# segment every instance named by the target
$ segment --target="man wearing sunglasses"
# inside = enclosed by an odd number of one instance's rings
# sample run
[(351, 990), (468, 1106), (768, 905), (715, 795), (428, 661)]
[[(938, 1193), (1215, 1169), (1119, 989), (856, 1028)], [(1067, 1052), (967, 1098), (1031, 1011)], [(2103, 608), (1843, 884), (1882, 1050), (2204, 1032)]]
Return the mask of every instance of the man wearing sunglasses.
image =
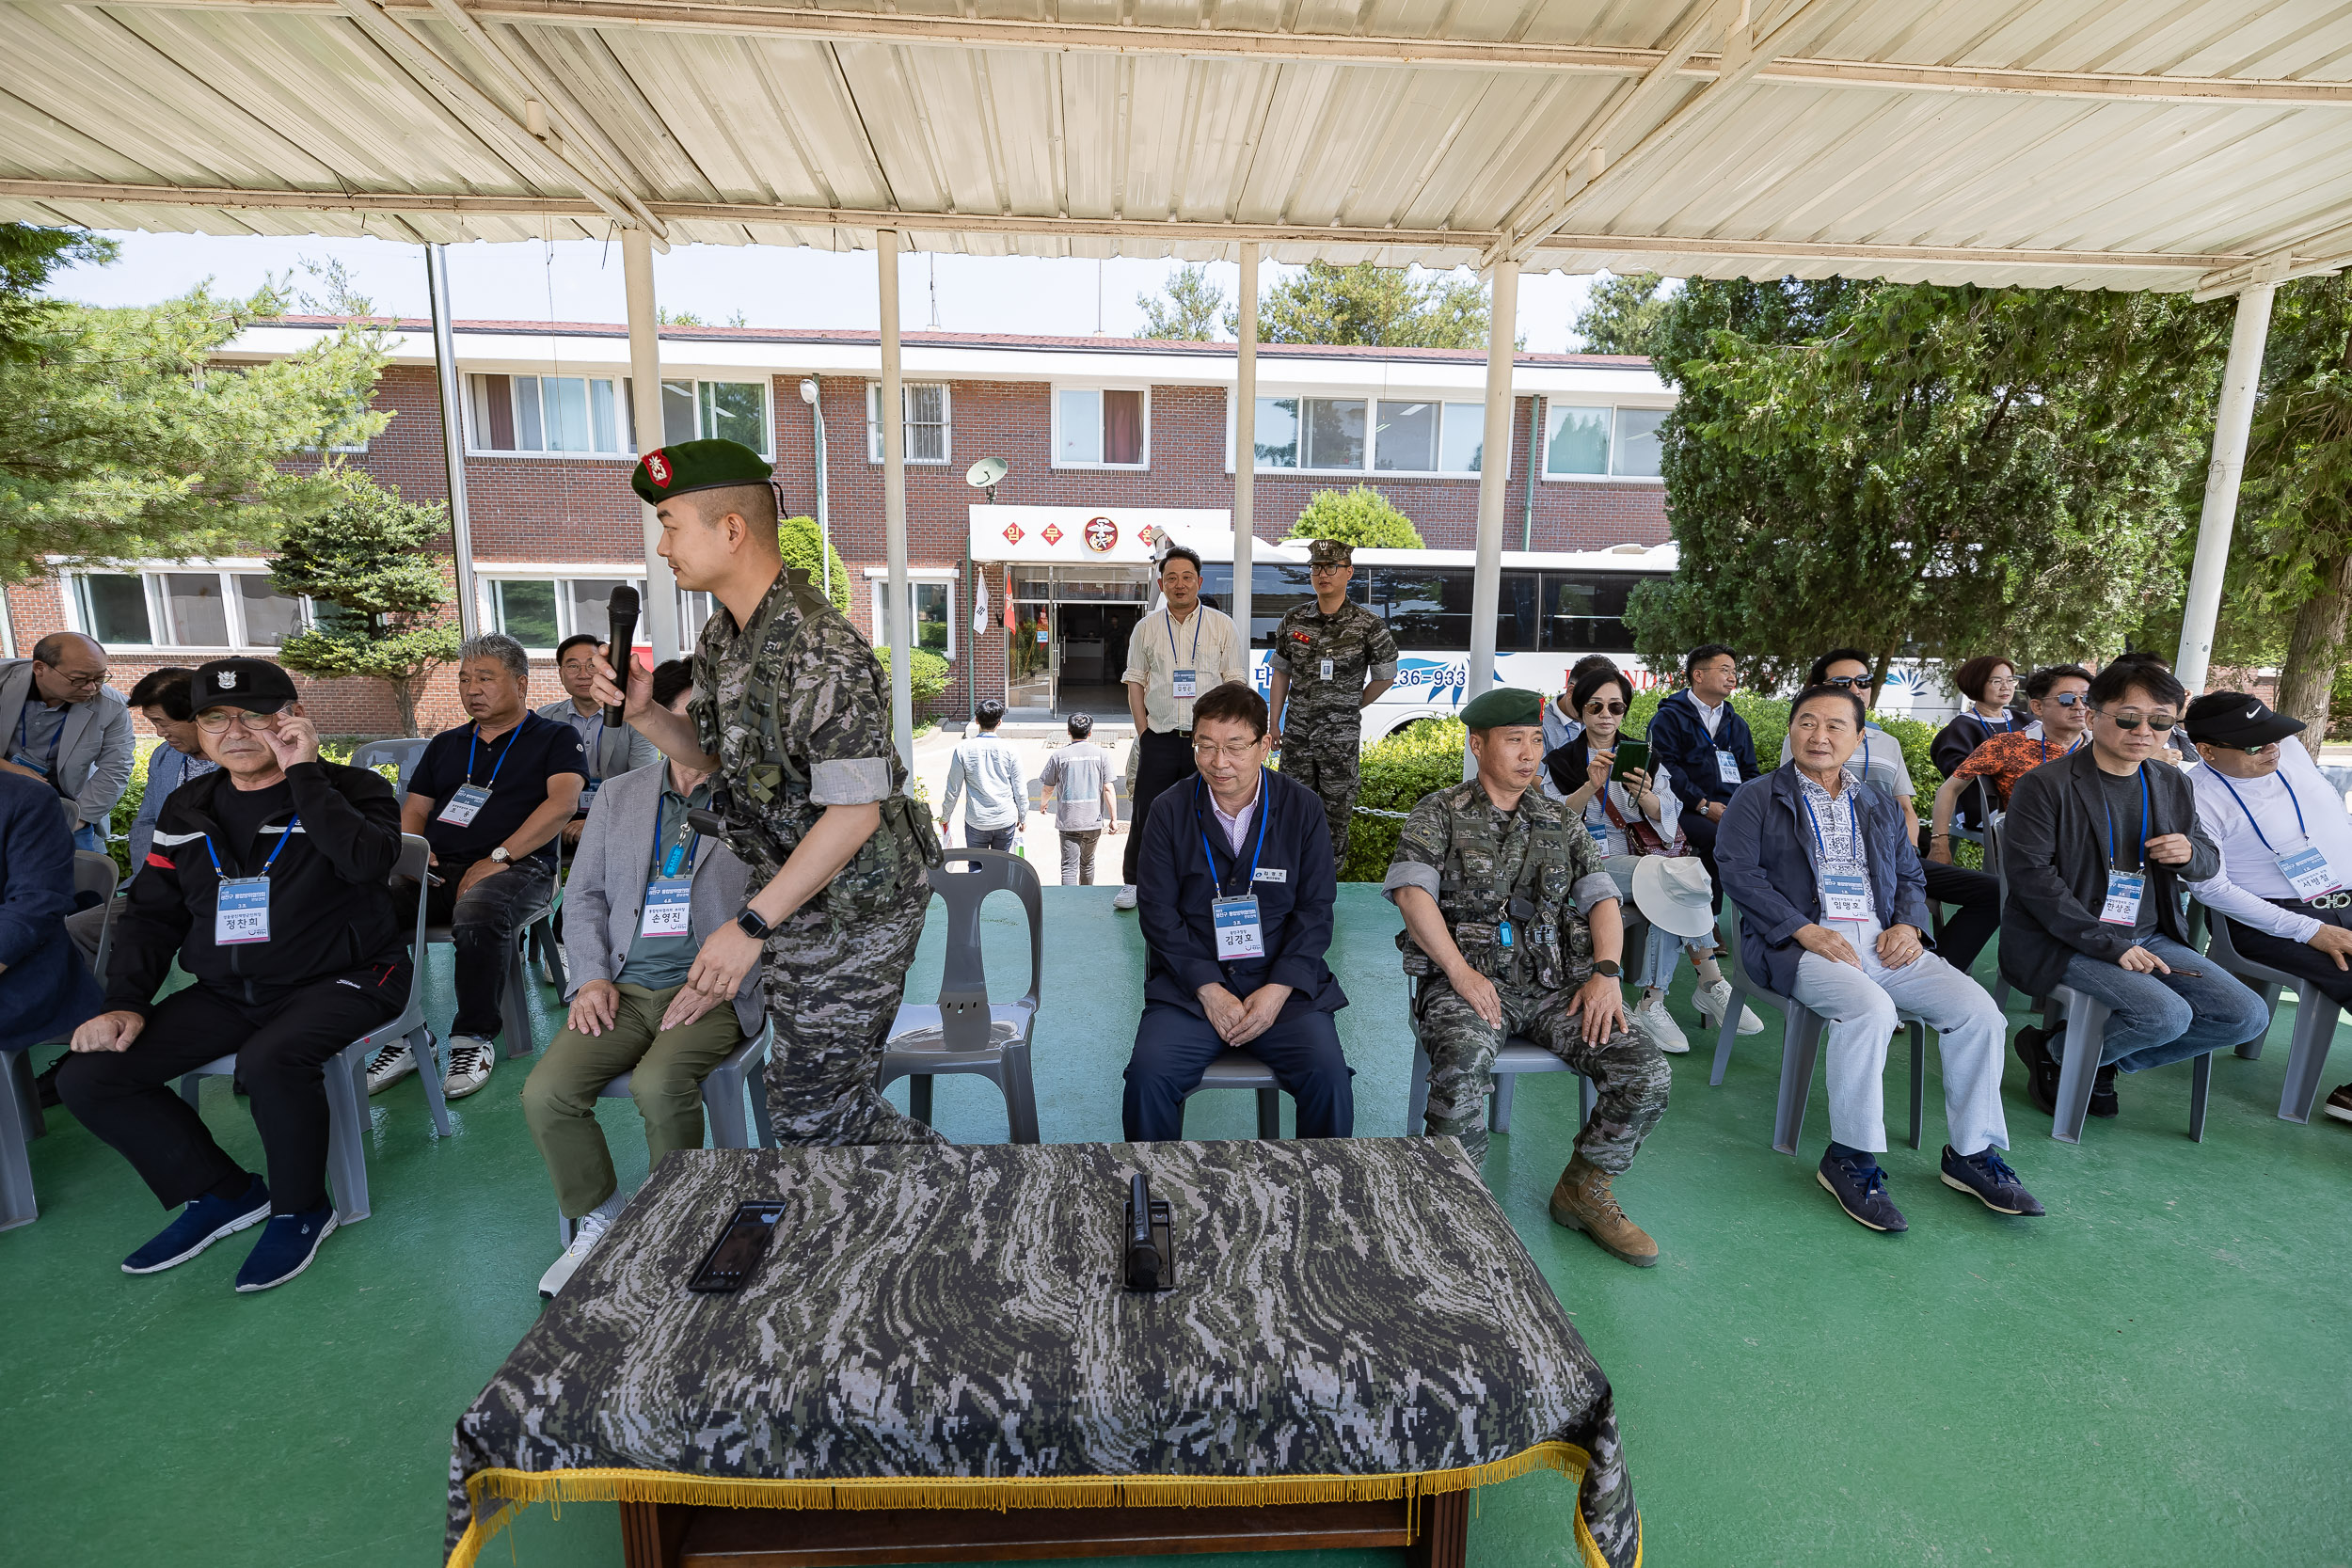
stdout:
[[(2306, 746), (2291, 741), (2306, 725), (2241, 692), (2206, 693), (2188, 705), (2184, 725), (2204, 765), (2190, 772), (2200, 824), (2220, 849), (2222, 866), (2211, 879), (2190, 884), (2190, 892), (2218, 919), (2227, 918), (2233, 945), (2246, 958), (2312, 980), (2338, 1006), (2352, 1006), (2352, 820), (2345, 814), (2344, 794), (2323, 776)], [(2335, 1088), (2325, 1103), (2328, 1116), (2352, 1121), (2352, 1083)]]
[(2089, 723), (2090, 673), (2077, 665), (2053, 666), (2035, 672), (2025, 685), (2029, 709), (2036, 717), (2029, 729), (1993, 735), (1979, 745), (1939, 787), (1931, 807), (1931, 829), (1926, 860), (1932, 864), (1951, 863), (1951, 826), (1960, 800), (1981, 780), (1993, 792), (1995, 809), (2005, 808), (2017, 781), (2034, 768), (2082, 745)]
[(31, 658), (0, 661), (0, 769), (45, 781), (65, 800), (78, 849), (103, 850), (108, 818), (127, 788), (134, 763), (134, 737), (126, 702), (105, 685), (109, 659), (100, 643), (76, 632), (56, 632), (38, 641)]
[[(2090, 744), (2028, 771), (2017, 784), (1999, 842), (2010, 894), (2003, 913), (1999, 957), (2003, 976), (2027, 996), (2044, 996), (2063, 983), (2111, 1006), (2089, 1109), (2095, 1117), (2118, 1115), (2117, 1072), (2136, 1072), (2249, 1041), (2265, 1031), (2269, 1019), (2260, 997), (2188, 946), (2181, 896), (2183, 885), (2211, 880), (2221, 869), (2221, 854), (2200, 822), (2191, 780), (2157, 760), (2185, 705), (2185, 692), (2169, 672), (2152, 663), (2118, 660), (2091, 679)], [(2053, 1114), (2060, 1069), (2049, 1030), (2027, 1026), (2014, 1039), (2035, 1105)]]

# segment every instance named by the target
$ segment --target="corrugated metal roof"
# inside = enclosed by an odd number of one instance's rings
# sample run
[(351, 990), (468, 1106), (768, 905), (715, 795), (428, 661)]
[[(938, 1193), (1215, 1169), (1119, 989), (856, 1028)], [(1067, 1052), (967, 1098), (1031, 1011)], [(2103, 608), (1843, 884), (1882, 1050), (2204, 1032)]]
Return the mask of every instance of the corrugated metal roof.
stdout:
[(635, 222), (673, 242), (862, 246), (891, 227), (914, 248), (991, 254), (1220, 257), (1255, 239), (1276, 259), (1478, 263), (1509, 255), (1531, 266), (2181, 289), (2222, 286), (2249, 269), (2314, 271), (2352, 255), (2352, 4), (2338, 0), (249, 0), (0, 1), (0, 55), (22, 63), (0, 94), (0, 217), (171, 231), (373, 234), (410, 241), (592, 237)]

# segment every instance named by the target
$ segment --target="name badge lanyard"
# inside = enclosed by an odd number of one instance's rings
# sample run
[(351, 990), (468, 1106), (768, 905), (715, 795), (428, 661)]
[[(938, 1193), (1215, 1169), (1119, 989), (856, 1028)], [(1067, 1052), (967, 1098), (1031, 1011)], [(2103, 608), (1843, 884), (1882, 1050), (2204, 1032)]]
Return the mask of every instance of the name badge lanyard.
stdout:
[[(1217, 871), (1216, 862), (1198, 809), (1202, 784), (1196, 775), (1196, 823), (1213, 880), (1212, 915), (1220, 961), (1264, 956), (1259, 902), (1253, 891), (1231, 897), (1224, 895), (1225, 877)], [(1263, 785), (1262, 770), (1258, 805), (1257, 835), (1250, 866), (1249, 888), (1254, 889), (1271, 804)], [(1234, 867), (1240, 866), (1237, 853), (1232, 857)]]
[(2299, 896), (2309, 899), (2340, 890), (2341, 884), (2333, 878), (2325, 857), (2311, 841), (2307, 823), (2292, 784), (2281, 774), (2278, 775), (2295, 811), (2304, 848), (2282, 853), (2270, 843), (2251, 812), (2227, 775), (2216, 770), (2214, 775), (2232, 795), (2248, 822)]
[(268, 942), (270, 938), (268, 878), (275, 862), (291, 840), (300, 821), (298, 812), (290, 819), (258, 875), (230, 878), (225, 872), (209, 833), (203, 837), (214, 867), (217, 880), (215, 942), (220, 945)]
[[(1988, 739), (1995, 733), (1991, 721), (1985, 718), (1979, 713), (1971, 713), (1979, 724), (1983, 736)], [(2016, 727), (2014, 715), (2006, 715), (2001, 729), (1998, 733), (2013, 733)]]
[[(691, 873), (699, 848), (700, 832), (691, 831), (674, 837), (660, 862), (659, 873), (647, 887), (643, 908), (640, 937), (691, 936)], [(658, 803), (656, 845), (676, 832), (663, 824), (663, 807)]]
[(480, 738), (478, 724), (469, 736), (466, 782), (455, 790), (438, 816), (438, 820), (457, 826), (469, 826), (488, 799), (522, 725), (518, 723), (508, 735), (499, 753), (489, 779), (481, 784), (474, 784), (471, 778), (477, 763), (477, 750)]
[[(1831, 873), (1826, 870), (1829, 859), (1824, 835), (1808, 796), (1799, 792), (1824, 866), (1819, 881), (1825, 917), (1839, 922), (1862, 922), (1872, 918), (1871, 895), (1867, 878), (1851, 873)], [(1850, 840), (1857, 855), (1862, 853), (1857, 807), (1851, 793), (1847, 793), (1850, 825)]]
[(1192, 661), (1189, 667), (1180, 669), (1175, 666), (1178, 656), (1173, 637), (1173, 612), (1164, 611), (1164, 627), (1169, 643), (1171, 662), (1171, 695), (1180, 700), (1192, 700), (1197, 684), (1198, 653), (1203, 617), (1200, 605), (1196, 605), (1191, 653)]
[(600, 709), (595, 720), (596, 728), (594, 736), (588, 740), (586, 761), (590, 773), (591, 785), (600, 781), (600, 745), (606, 728)]
[(2152, 817), (2152, 800), (2144, 765), (2135, 771), (2142, 786), (2143, 806), (2138, 841), (2144, 849), (2140, 872), (2127, 873), (2118, 869), (2118, 847), (2115, 822), (2103, 787), (2102, 794), (2103, 810), (2106, 814), (2109, 851), (2109, 877), (2105, 905), (2099, 918), (2104, 923), (2136, 927), (2146, 883), (2144, 846)]

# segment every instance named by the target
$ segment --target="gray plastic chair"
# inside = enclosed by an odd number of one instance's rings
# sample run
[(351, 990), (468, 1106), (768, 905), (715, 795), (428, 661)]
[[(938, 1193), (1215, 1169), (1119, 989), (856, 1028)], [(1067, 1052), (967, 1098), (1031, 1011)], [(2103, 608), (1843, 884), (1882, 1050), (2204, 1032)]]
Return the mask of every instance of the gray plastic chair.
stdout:
[(1185, 1102), (1200, 1092), (1220, 1090), (1253, 1090), (1257, 1096), (1257, 1137), (1269, 1140), (1280, 1138), (1279, 1085), (1272, 1069), (1258, 1057), (1243, 1050), (1230, 1047), (1205, 1069), (1200, 1082), (1183, 1098)]
[(408, 782), (431, 737), (396, 737), (361, 743), (354, 749), (349, 758), (349, 766), (371, 768), (388, 762), (397, 767), (396, 793), (405, 798)]
[[(1709, 1083), (1720, 1086), (1730, 1058), (1740, 1007), (1747, 999), (1762, 1000), (1784, 1016), (1783, 1058), (1774, 1120), (1773, 1146), (1776, 1151), (1795, 1156), (1817, 1067), (1824, 1019), (1802, 1004), (1770, 991), (1747, 974), (1740, 957), (1740, 911), (1728, 897), (1724, 913), (1728, 925), (1725, 945), (1733, 967), (1731, 997), (1720, 1030)], [(1911, 1069), (1909, 1146), (1916, 1150), (1921, 1145), (1924, 1122), (1925, 1024), (1916, 1015), (1898, 1009), (1898, 1019), (1910, 1035)]]
[[(1592, 1082), (1549, 1050), (1516, 1035), (1505, 1038), (1492, 1066), (1493, 1089), (1488, 1107), (1488, 1126), (1492, 1132), (1509, 1133), (1516, 1080), (1521, 1075), (1571, 1072), (1579, 1085), (1579, 1127), (1588, 1121), (1597, 1098)], [(1406, 1136), (1417, 1135), (1423, 1130), (1433, 1063), (1421, 1039), (1420, 1003), (1421, 978), (1409, 978), (1408, 1019), (1414, 1041), (1414, 1057), (1409, 1085)]]
[[(421, 908), (412, 937), (412, 981), (408, 1000), (398, 1016), (350, 1045), (326, 1064), (324, 1075), (329, 1114), (328, 1181), (336, 1201), (338, 1224), (350, 1224), (371, 1213), (365, 1155), (371, 1127), (366, 1083), (366, 1065), (380, 1047), (405, 1037), (417, 1053), (436, 1127), (443, 1137), (451, 1132), (431, 1037), (423, 1018), (425, 926)], [(192, 1107), (199, 1105), (201, 1078), (233, 1076), (238, 1058), (232, 1053), (215, 1058), (182, 1077), (182, 1094)], [(402, 852), (392, 876), (421, 878), (426, 866), (427, 844), (420, 835), (404, 835)]]
[[(902, 1004), (887, 1038), (877, 1087), (885, 1087), (901, 1076), (910, 1079), (910, 1112), (928, 1126), (932, 1118), (932, 1078), (946, 1073), (984, 1076), (998, 1086), (1006, 1101), (1011, 1142), (1028, 1144), (1040, 1142), (1031, 1058), (1035, 1021), (1041, 999), (1042, 934), (1041, 881), (1035, 869), (1022, 857), (990, 849), (954, 848), (947, 851), (948, 868), (930, 871), (930, 887), (946, 905), (948, 919), (941, 989), (936, 1005)], [(979, 927), (981, 908), (989, 894), (1008, 889), (1019, 898), (1028, 920), (1031, 972), (1025, 994), (1009, 1004), (990, 1003)]]
[(102, 920), (102, 931), (96, 956), (95, 974), (103, 982), (110, 960), (112, 922), (121, 872), (111, 855), (100, 851), (75, 850), (74, 855), (74, 881), (76, 894), (95, 894), (105, 912)]
[[(29, 1164), (29, 1142), (45, 1135), (46, 1129), (26, 1050), (0, 1053), (0, 1231), (29, 1223), (39, 1215)], [(95, 851), (74, 851), (75, 892), (96, 894), (105, 909), (98, 956), (98, 973), (103, 976), (110, 949), (111, 925), (119, 868), (109, 855)]]
[[(2062, 984), (2054, 988), (2049, 1002), (2052, 1012), (2066, 1023), (2061, 1047), (2061, 1069), (2052, 1134), (2057, 1141), (2078, 1143), (2087, 1117), (2106, 1023), (2112, 1010), (2107, 1005)], [(2201, 1142), (2207, 1111), (2214, 1053), (2207, 1053), (2193, 1058), (2189, 1128), (2191, 1141)]]
[[(501, 1018), (502, 1056), (510, 1058), (532, 1054), (538, 1047), (527, 1000), (532, 981), (530, 965), (535, 960), (551, 977), (548, 982), (560, 993), (564, 989), (566, 974), (554, 927), (554, 915), (561, 894), (563, 849), (560, 834), (555, 840), (556, 874), (546, 901), (526, 912), (516, 928), (515, 939), (505, 958), (500, 991)], [(425, 928), (429, 945), (453, 945), (453, 927), (436, 924)]]
[[(777, 1147), (769, 1122), (764, 1068), (773, 1025), (765, 1025), (757, 1036), (743, 1042), (707, 1074), (699, 1085), (712, 1148), (741, 1149)], [(599, 1100), (631, 1099), (632, 1072), (624, 1072), (607, 1083), (598, 1093)], [(577, 1229), (577, 1221), (559, 1212), (559, 1237), (567, 1248)], [(749, 1121), (744, 1114), (747, 1092), (752, 1112)]]
[[(2218, 967), (2260, 990), (2267, 1007), (2274, 1017), (2282, 990), (2293, 990), (2298, 1009), (2291, 1038), (2291, 1053), (2278, 1110), (2279, 1118), (2307, 1125), (2328, 1055), (2339, 1017), (2339, 1006), (2312, 980), (2244, 957), (2235, 949), (2226, 918), (2212, 913), (2208, 921), (2210, 939), (2205, 953)], [(2259, 1037), (2237, 1047), (2237, 1054), (2244, 1059), (2260, 1059), (2265, 1037)]]

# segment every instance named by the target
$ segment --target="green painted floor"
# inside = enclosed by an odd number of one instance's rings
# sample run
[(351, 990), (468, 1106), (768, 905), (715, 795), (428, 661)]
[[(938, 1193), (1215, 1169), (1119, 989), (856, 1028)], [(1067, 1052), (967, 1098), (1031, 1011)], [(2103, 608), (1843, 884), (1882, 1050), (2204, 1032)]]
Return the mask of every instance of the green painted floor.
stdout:
[[(2284, 1007), (2264, 1060), (2218, 1059), (2206, 1142), (2185, 1139), (2186, 1065), (2125, 1082), (2122, 1119), (2092, 1123), (2079, 1148), (2053, 1144), (2010, 1067), (2014, 1163), (2051, 1212), (2042, 1222), (2002, 1221), (1934, 1181), (1941, 1091), (1931, 1083), (1928, 1148), (1885, 1161), (1911, 1233), (1883, 1238), (1844, 1219), (1812, 1180), (1827, 1117), (1819, 1085), (1802, 1162), (1769, 1149), (1778, 1033), (1743, 1041), (1723, 1087), (1708, 1088), (1706, 1050), (1675, 1059), (1676, 1101), (1619, 1193), (1665, 1250), (1655, 1271), (1631, 1271), (1549, 1224), (1543, 1206), (1575, 1125), (1572, 1079), (1528, 1080), (1488, 1179), (1613, 1382), (1652, 1564), (2352, 1563), (2352, 1357), (2346, 1356), (2352, 1127), (2274, 1118), (2293, 1008)], [(279, 1291), (242, 1298), (230, 1289), (243, 1237), (160, 1277), (131, 1279), (117, 1265), (164, 1217), (125, 1166), (61, 1114), (33, 1151), (43, 1217), (0, 1238), (0, 1537), (6, 1563), (427, 1564), (437, 1560), (452, 1423), (539, 1310), (534, 1280), (555, 1253), (552, 1200), (516, 1103), (525, 1065), (506, 1063), (436, 1141), (414, 1080), (373, 1101), (373, 1218), (331, 1239), (310, 1272)], [(1104, 890), (1047, 889), (1049, 974), (1037, 1040), (1042, 1132), (1052, 1141), (1116, 1138), (1119, 1082), (1139, 1001), (1139, 937)], [(1391, 911), (1371, 887), (1345, 886), (1334, 963), (1356, 1004), (1341, 1016), (1364, 1133), (1402, 1132), (1409, 1058)], [(1470, 1545), (1485, 1568), (1575, 1562), (1565, 1483), (1538, 1474), (1482, 1495)], [(511, 1537), (517, 1564), (617, 1565), (617, 1513), (610, 1504), (528, 1513)], [(959, 1141), (1004, 1138), (1003, 1109), (984, 1082), (941, 1080), (938, 1124)], [(1245, 1137), (1255, 1126), (1249, 1095), (1196, 1101), (1194, 1136)], [(232, 1151), (259, 1162), (249, 1119), (218, 1080), (206, 1084), (205, 1112)], [(1004, 898), (988, 927), (994, 974), (1026, 969), (1015, 906)], [(644, 1163), (626, 1102), (605, 1107), (626, 1178)], [(1333, 1553), (1264, 1559), (1306, 1568), (1394, 1562), (1391, 1553)], [(936, 925), (910, 987), (919, 996), (937, 985)], [(1900, 1129), (1907, 1087), (1900, 1052), (1889, 1072), (1890, 1119)], [(447, 1019), (445, 951), (432, 1016)], [(1258, 1560), (1181, 1558), (1201, 1568)]]

